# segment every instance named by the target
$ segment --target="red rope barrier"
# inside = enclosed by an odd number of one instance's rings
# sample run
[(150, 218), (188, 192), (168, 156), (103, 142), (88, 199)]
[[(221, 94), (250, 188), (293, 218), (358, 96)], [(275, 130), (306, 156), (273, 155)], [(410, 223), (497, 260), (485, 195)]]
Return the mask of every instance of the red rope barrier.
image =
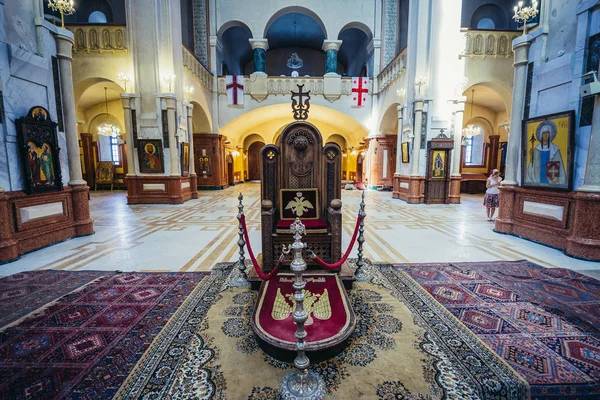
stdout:
[(325, 262), (315, 254), (313, 251), (311, 257), (322, 267), (328, 269), (335, 269), (340, 267), (347, 259), (352, 249), (357, 236), (361, 220), (362, 220), (363, 216), (359, 215), (357, 219), (355, 229), (350, 243), (343, 257), (337, 262), (333, 264), (329, 264)]
[(283, 253), (280, 257), (275, 267), (272, 271), (267, 274), (263, 272), (255, 257), (251, 247), (246, 226), (245, 220), (245, 216), (246, 215), (242, 214), (240, 219), (243, 229), (244, 238), (246, 242), (249, 255), (255, 269), (255, 270), (261, 279), (267, 281), (272, 279), (279, 271), (282, 265), (284, 256)]

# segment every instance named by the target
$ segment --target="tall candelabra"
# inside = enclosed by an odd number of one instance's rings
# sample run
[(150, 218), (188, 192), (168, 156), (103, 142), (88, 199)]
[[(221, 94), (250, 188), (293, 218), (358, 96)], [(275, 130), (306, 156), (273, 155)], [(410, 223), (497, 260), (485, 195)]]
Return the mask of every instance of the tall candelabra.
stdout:
[(294, 250), (294, 258), (290, 265), (290, 269), (294, 272), (295, 276), (293, 287), (295, 290), (294, 299), (296, 302), (296, 308), (292, 314), (293, 319), (297, 326), (295, 336), (297, 339), (296, 346), (298, 353), (294, 361), (294, 365), (296, 370), (288, 374), (283, 378), (280, 389), (281, 398), (285, 400), (300, 399), (321, 400), (325, 395), (325, 387), (324, 382), (320, 376), (314, 372), (308, 370), (310, 362), (305, 352), (306, 345), (305, 340), (307, 334), (304, 328), (304, 324), (308, 317), (303, 305), (305, 297), (303, 290), (306, 285), (302, 274), (308, 266), (301, 255), (306, 245), (301, 242), (302, 235), (305, 231), (305, 227), (298, 217), (290, 227), (290, 231), (294, 234), (294, 243), (283, 249), (285, 255)]
[(245, 271), (246, 267), (245, 262), (245, 252), (244, 247), (246, 243), (244, 239), (244, 235), (242, 221), (244, 207), (243, 204), (243, 194), (240, 192), (238, 197), (239, 203), (237, 207), (238, 209), (237, 219), (238, 221), (238, 232), (239, 238), (237, 243), (239, 247), (239, 256), (237, 268), (238, 268), (238, 272), (237, 277), (230, 282), (230, 286), (245, 286), (249, 284), (247, 275)]
[(370, 278), (361, 270), (364, 265), (363, 254), (363, 243), (365, 242), (364, 235), (364, 219), (366, 216), (364, 198), (365, 200), (365, 191), (362, 192), (359, 214), (361, 219), (359, 225), (359, 234), (357, 239), (358, 245), (358, 250), (356, 266), (356, 271), (355, 273), (357, 280), (362, 281), (368, 280)]
[(523, 7), (523, 1), (519, 1), (517, 6), (514, 6), (514, 14), (513, 18), (517, 23), (522, 22), (523, 24), (523, 35), (526, 35), (527, 31), (527, 22), (535, 17), (539, 13), (538, 6), (538, 0), (533, 0), (531, 7)]
[(48, 0), (48, 7), (54, 11), (59, 11), (61, 15), (61, 25), (64, 29), (64, 15), (72, 15), (75, 11), (74, 0)]

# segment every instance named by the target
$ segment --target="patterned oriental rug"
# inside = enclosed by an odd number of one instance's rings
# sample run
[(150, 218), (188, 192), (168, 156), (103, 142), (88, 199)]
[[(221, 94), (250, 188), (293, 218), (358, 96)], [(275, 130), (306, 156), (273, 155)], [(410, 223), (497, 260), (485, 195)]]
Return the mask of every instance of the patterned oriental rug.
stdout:
[(37, 309), (101, 277), (111, 275), (111, 272), (91, 271), (72, 272), (48, 270), (17, 273), (0, 279), (0, 329)]
[[(137, 361), (148, 348), (165, 324), (195, 289), (200, 281), (213, 283), (216, 279), (206, 273), (126, 273), (115, 275), (103, 273), (108, 275), (66, 295), (58, 300), (28, 316), (19, 323), (0, 332), (0, 399), (110, 399), (116, 392)], [(72, 290), (79, 287), (85, 279), (90, 280), (94, 275), (66, 272), (65, 282), (73, 281)], [(40, 271), (32, 273), (31, 282), (38, 282), (57, 275)], [(48, 301), (69, 288), (60, 284), (55, 295), (44, 296)], [(16, 280), (10, 277), (5, 281), (12, 282)], [(211, 290), (220, 288), (216, 284)]]
[(531, 387), (532, 399), (600, 399), (600, 281), (566, 269), (548, 269), (527, 261), (511, 262), (458, 263), (452, 264), (398, 264), (393, 266), (407, 273), (500, 356), (527, 379)]
[[(332, 359), (311, 365), (312, 369), (323, 376), (331, 399), (520, 399), (529, 397), (528, 383), (405, 273), (387, 266), (380, 268), (368, 263), (363, 268), (372, 278), (371, 282), (357, 282), (348, 295), (356, 316), (357, 326), (350, 338), (350, 344), (342, 353)], [(199, 284), (156, 337), (115, 395), (116, 400), (151, 399), (278, 399), (279, 383), (294, 366), (270, 357), (261, 350), (249, 324), (250, 317), (256, 304), (257, 294), (248, 288), (231, 287), (228, 283), (236, 278), (237, 270), (230, 264), (220, 264)]]

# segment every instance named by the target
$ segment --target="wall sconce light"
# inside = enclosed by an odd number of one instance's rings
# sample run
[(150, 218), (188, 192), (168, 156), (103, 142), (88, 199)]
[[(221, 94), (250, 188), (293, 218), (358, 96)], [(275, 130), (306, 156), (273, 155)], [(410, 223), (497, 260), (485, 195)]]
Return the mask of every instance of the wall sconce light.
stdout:
[(235, 150), (231, 152), (231, 153), (233, 157), (237, 157), (241, 154), (237, 151)]
[(398, 98), (399, 96), (400, 102), (401, 103), (403, 103), (405, 98), (405, 89), (400, 89), (396, 91)]
[(172, 73), (167, 73), (163, 75), (163, 80), (168, 83), (169, 87), (169, 92), (172, 92), (172, 84), (175, 80), (176, 79), (176, 75)]
[(416, 80), (414, 85), (418, 87), (418, 93), (420, 96), (421, 92), (421, 86), (425, 85), (426, 83), (426, 78), (423, 76), (419, 76)]
[(194, 92), (194, 87), (190, 86), (185, 86), (184, 88), (184, 92), (189, 102), (189, 99)]
[(118, 78), (122, 83), (123, 81), (124, 88), (124, 92), (127, 92), (127, 83), (131, 81), (130, 77), (124, 73), (123, 72), (119, 72), (121, 73), (118, 73)]

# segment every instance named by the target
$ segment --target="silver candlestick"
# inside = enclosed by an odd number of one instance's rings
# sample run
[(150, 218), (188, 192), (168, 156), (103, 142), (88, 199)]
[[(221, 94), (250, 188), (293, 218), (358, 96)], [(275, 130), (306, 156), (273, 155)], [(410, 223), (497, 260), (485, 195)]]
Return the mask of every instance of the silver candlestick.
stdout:
[(290, 227), (290, 231), (294, 234), (294, 243), (283, 249), (285, 255), (294, 250), (294, 257), (290, 265), (290, 269), (294, 272), (295, 276), (293, 287), (295, 290), (294, 299), (296, 302), (296, 308), (292, 314), (293, 319), (297, 326), (295, 336), (297, 339), (296, 346), (298, 353), (294, 361), (294, 365), (296, 370), (286, 375), (281, 382), (280, 391), (281, 397), (285, 400), (300, 399), (321, 400), (325, 395), (325, 386), (324, 382), (320, 376), (314, 372), (308, 370), (310, 362), (305, 352), (306, 345), (305, 340), (307, 334), (304, 328), (304, 324), (308, 317), (308, 315), (304, 309), (303, 304), (305, 297), (303, 291), (306, 285), (302, 274), (308, 266), (301, 255), (307, 244), (301, 242), (302, 235), (305, 231), (305, 227), (298, 217), (296, 220)]
[(238, 197), (239, 202), (238, 206), (238, 213), (237, 217), (238, 221), (238, 232), (239, 238), (237, 243), (239, 247), (238, 274), (230, 283), (231, 286), (245, 286), (249, 284), (247, 279), (247, 275), (245, 271), (246, 267), (245, 262), (245, 254), (244, 247), (246, 243), (244, 239), (244, 235), (243, 226), (241, 220), (243, 215), (243, 211), (244, 207), (242, 202), (243, 200), (243, 196), (241, 192)]
[(365, 195), (365, 191), (363, 191), (360, 205), (359, 216), (361, 218), (359, 224), (359, 234), (357, 239), (358, 245), (358, 258), (356, 264), (357, 268), (355, 274), (357, 279), (360, 281), (368, 280), (369, 279), (362, 270), (364, 264), (363, 255), (363, 243), (365, 242), (364, 235), (364, 218), (366, 217), (365, 208), (365, 201), (364, 203)]

